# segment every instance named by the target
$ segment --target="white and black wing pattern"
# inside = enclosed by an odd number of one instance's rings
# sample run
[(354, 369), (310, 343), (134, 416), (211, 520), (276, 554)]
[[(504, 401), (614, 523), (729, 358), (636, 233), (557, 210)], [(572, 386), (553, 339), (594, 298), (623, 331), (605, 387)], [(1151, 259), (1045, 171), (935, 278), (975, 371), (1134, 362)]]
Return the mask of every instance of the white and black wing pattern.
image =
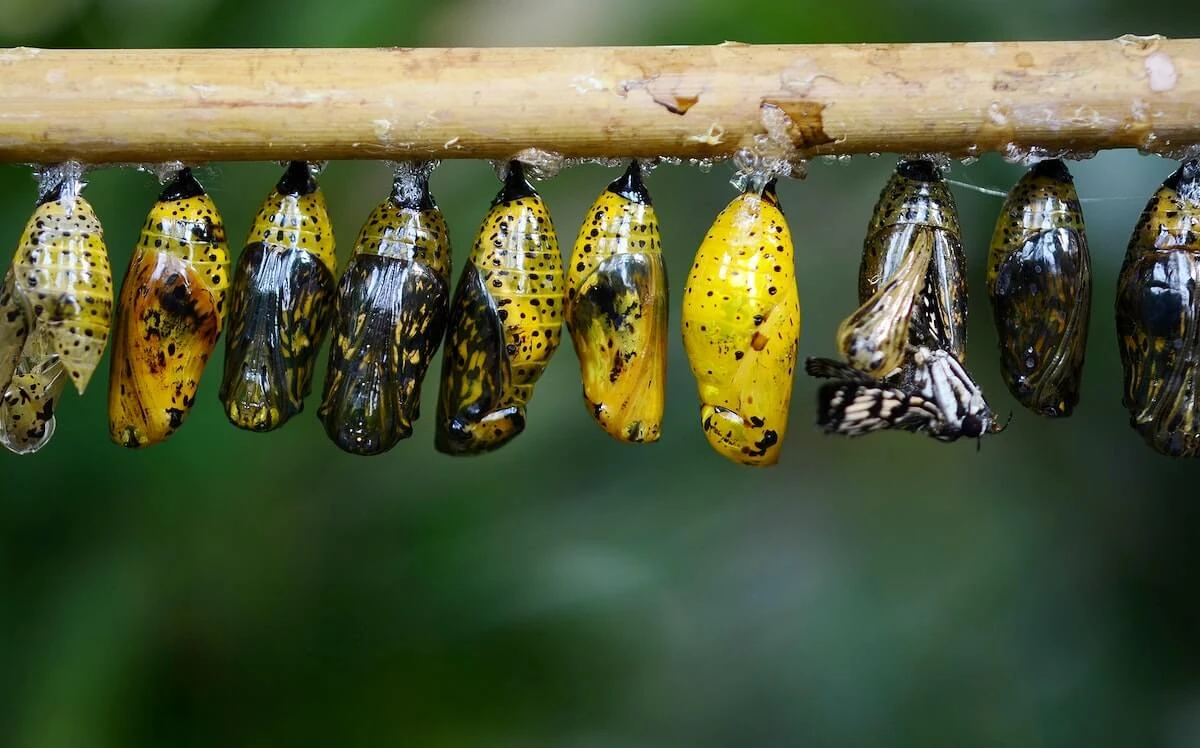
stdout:
[(925, 433), (941, 441), (954, 441), (961, 437), (978, 438), (985, 432), (995, 433), (1003, 429), (996, 421), (979, 387), (951, 353), (921, 346), (914, 353), (910, 362), (898, 373), (884, 380), (877, 380), (843, 362), (820, 358), (811, 358), (806, 361), (806, 372), (812, 376), (832, 380), (822, 385), (818, 392), (818, 425), (827, 433), (854, 437), (885, 429)]
[(935, 404), (920, 395), (912, 394), (896, 388), (860, 382), (844, 381), (832, 381), (821, 386), (818, 393), (818, 425), (827, 433), (854, 437), (885, 429), (932, 433), (943, 421), (942, 415)]

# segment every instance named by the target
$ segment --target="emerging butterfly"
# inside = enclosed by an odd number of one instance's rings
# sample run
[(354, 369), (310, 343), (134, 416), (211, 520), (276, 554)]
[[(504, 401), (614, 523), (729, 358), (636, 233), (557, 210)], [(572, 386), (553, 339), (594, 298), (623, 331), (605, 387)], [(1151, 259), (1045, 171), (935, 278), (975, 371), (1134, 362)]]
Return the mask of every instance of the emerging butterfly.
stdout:
[(452, 455), (481, 453), (501, 447), (523, 431), (525, 424), (525, 408), (536, 384), (560, 342), (564, 296), (562, 259), (548, 208), (525, 177), (521, 162), (511, 161), (503, 187), (482, 224), (454, 294), (444, 354), (435, 447), (440, 451)]
[(1200, 162), (1190, 159), (1166, 179), (1147, 204), (1130, 240), (1118, 280), (1116, 318), (1124, 380), (1123, 402), (1130, 412), (1130, 423), (1156, 451), (1169, 456), (1188, 457), (1200, 455), (1200, 300), (1197, 290), (1200, 285)]
[(1036, 163), (1013, 188), (998, 219), (990, 247), (987, 286), (993, 308), (1005, 383), (1016, 399), (1035, 412), (1049, 417), (1069, 416), (1078, 401), (1091, 303), (1091, 265), (1080, 204), (1069, 172), (1061, 160), (1053, 159)]
[(112, 310), (112, 278), (101, 225), (91, 205), (80, 194), (83, 184), (70, 168), (40, 200), (23, 233), (0, 293), (0, 441), (11, 451), (25, 454), (37, 451), (48, 442), (54, 431), (54, 409), (67, 380), (71, 380), (82, 395), (101, 357), (108, 337)]
[(201, 375), (221, 332), (228, 280), (229, 262), (224, 228), (215, 206), (189, 169), (181, 169), (165, 187), (150, 210), (122, 286), (114, 339), (109, 386), (110, 438), (116, 443), (134, 449), (164, 441), (183, 424), (194, 402)]
[(333, 308), (336, 262), (334, 238), (323, 196), (307, 162), (293, 160), (256, 215), (234, 277), (223, 379), (219, 394), (230, 421), (240, 428), (255, 431), (273, 430), (302, 410), (304, 399), (310, 391), (315, 357), (326, 332)]
[(944, 350), (931, 350), (922, 346), (914, 351), (910, 362), (893, 376), (882, 380), (874, 378), (851, 366), (831, 359), (809, 358), (805, 365), (808, 375), (834, 380), (821, 386), (818, 393), (818, 424), (828, 433), (854, 437), (884, 429), (894, 429), (926, 434), (941, 441), (954, 441), (963, 437), (978, 438), (987, 433), (998, 433), (1006, 427), (997, 421), (980, 388), (952, 354)]
[(612, 436), (626, 442), (654, 442), (660, 437), (665, 395), (668, 290), (657, 219), (637, 161), (632, 161), (624, 175), (609, 185), (592, 206), (580, 230), (568, 271), (566, 320), (580, 364), (585, 402), (596, 421)]
[(931, 349), (946, 349), (960, 361), (965, 359), (967, 327), (966, 260), (961, 243), (955, 202), (936, 165), (925, 159), (901, 160), (879, 197), (865, 239), (858, 286), (860, 307), (840, 325), (837, 335), (838, 349), (851, 365), (874, 377), (884, 377), (901, 366), (911, 346), (923, 345)]
[(764, 466), (776, 464), (786, 431), (801, 321), (790, 233), (771, 179), (760, 192), (750, 188), (734, 199), (716, 218), (699, 249), (685, 287), (682, 320), (684, 344), (701, 402), (701, 424), (709, 444), (726, 458), (745, 465)]
[(397, 169), (391, 194), (369, 214), (358, 236), (352, 258), (338, 285), (334, 329), (323, 398), (318, 414), (330, 439), (347, 453), (372, 456), (389, 450), (400, 440), (410, 436), (419, 414), (421, 385), (444, 334), (448, 313), (451, 248), (445, 221), (428, 187), (433, 163), (401, 164)]

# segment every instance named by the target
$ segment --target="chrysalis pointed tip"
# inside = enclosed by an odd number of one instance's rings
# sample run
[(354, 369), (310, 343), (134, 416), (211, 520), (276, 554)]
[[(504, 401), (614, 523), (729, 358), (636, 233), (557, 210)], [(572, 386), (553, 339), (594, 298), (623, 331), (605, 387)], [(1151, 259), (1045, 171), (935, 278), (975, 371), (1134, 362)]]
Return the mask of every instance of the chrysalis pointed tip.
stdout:
[(1072, 177), (1064, 162), (1060, 159), (1047, 159), (1039, 162), (1033, 165), (1030, 170), (1031, 176), (1047, 178), (1059, 182), (1068, 183), (1072, 183)]
[(66, 186), (66, 178), (60, 180), (37, 201), (37, 206), (43, 205), (61, 200)]
[(940, 182), (942, 178), (940, 172), (934, 163), (927, 159), (903, 159), (898, 162), (895, 170), (898, 175), (915, 181), (926, 182)]
[(637, 160), (632, 160), (623, 175), (609, 185), (608, 190), (632, 202), (648, 205), (652, 204), (650, 195), (643, 181), (641, 166)]
[(390, 199), (398, 208), (420, 211), (435, 210), (437, 206), (429, 187), (429, 179), (428, 174), (416, 175), (411, 178), (394, 180)]
[(509, 164), (503, 187), (492, 202), (493, 206), (522, 199), (536, 196), (537, 192), (526, 178), (524, 166), (520, 161), (512, 160)]
[(310, 194), (316, 191), (318, 187), (316, 180), (307, 162), (302, 160), (292, 160), (288, 165), (284, 173), (279, 180), (276, 186), (276, 191), (282, 195), (302, 196)]
[(205, 192), (203, 188), (195, 178), (190, 169), (185, 167), (178, 172), (164, 187), (158, 198), (159, 202), (167, 202), (203, 196)]

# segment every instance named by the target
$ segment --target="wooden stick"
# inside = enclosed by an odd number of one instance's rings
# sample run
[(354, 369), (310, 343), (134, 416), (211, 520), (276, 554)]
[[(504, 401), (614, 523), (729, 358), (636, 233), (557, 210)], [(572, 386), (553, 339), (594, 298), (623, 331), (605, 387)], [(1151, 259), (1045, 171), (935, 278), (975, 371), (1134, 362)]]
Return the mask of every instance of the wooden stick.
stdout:
[(52, 163), (72, 158), (87, 163), (123, 162), (311, 159), (508, 158), (531, 147), (568, 157), (662, 156), (725, 158), (748, 146), (789, 158), (872, 152), (976, 154), (986, 151), (1041, 149), (1077, 153), (1129, 146), (1160, 153), (1200, 142), (1200, 40), (1124, 37), (1107, 41), (775, 46), (732, 44), (687, 47), (422, 49), (0, 50), (0, 161)]

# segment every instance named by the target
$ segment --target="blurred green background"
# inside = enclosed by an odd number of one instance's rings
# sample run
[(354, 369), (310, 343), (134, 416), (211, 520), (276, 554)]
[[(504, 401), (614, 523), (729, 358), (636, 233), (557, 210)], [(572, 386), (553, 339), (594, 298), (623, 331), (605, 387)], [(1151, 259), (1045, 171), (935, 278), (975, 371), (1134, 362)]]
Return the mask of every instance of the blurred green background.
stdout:
[[(821, 436), (813, 426), (814, 382), (799, 376), (781, 465), (757, 471), (727, 463), (710, 450), (698, 429), (696, 395), (678, 336), (678, 300), (691, 256), (713, 216), (733, 195), (729, 168), (660, 167), (650, 177), (673, 283), (671, 370), (663, 442), (633, 449), (610, 440), (584, 412), (571, 347), (564, 344), (537, 389), (526, 434), (496, 454), (457, 461), (432, 450), (434, 387), (425, 386), (425, 414), (413, 438), (380, 458), (340, 454), (309, 409), (276, 434), (252, 435), (229, 427), (215, 399), (221, 358), (213, 359), (187, 426), (166, 444), (135, 453), (107, 442), (104, 373), (84, 397), (66, 396), (53, 442), (35, 457), (0, 456), (0, 745), (20, 747), (370, 745), (443, 746), (1200, 746), (1200, 607), (1192, 574), (1200, 561), (1200, 466), (1155, 455), (1126, 424), (1111, 309), (1118, 266), (1138, 211), (1173, 163), (1123, 150), (1072, 165), (1085, 206), (1097, 278), (1082, 404), (1074, 418), (1051, 423), (1019, 409), (1004, 435), (948, 445), (901, 433), (851, 441)], [(929, 1), (893, 3), (527, 0), (475, 1), (2, 0), (0, 45), (119, 47), (619, 44), (1112, 38), (1126, 32), (1199, 36), (1195, 3)], [(812, 164), (809, 177), (779, 187), (795, 237), (804, 317), (801, 356), (832, 354), (835, 324), (852, 309), (862, 233), (893, 159)], [(1002, 384), (983, 280), (985, 248), (1001, 198), (956, 187), (972, 271), (971, 366), (1000, 414), (1018, 408)], [(114, 268), (120, 277), (157, 186), (150, 174), (112, 169), (92, 173), (87, 193), (104, 222)], [(435, 173), (433, 189), (449, 220), (459, 268), (497, 183), (488, 163), (448, 162)], [(332, 163), (323, 178), (344, 261), (363, 217), (386, 194), (390, 173), (379, 163)], [(216, 164), (198, 172), (222, 210), (235, 249), (280, 170), (276, 164)], [(585, 165), (540, 184), (567, 248), (590, 201), (618, 171)], [(36, 195), (27, 167), (0, 166), (0, 242), (14, 248)], [(993, 155), (951, 173), (951, 178), (1006, 190), (1022, 171)]]

